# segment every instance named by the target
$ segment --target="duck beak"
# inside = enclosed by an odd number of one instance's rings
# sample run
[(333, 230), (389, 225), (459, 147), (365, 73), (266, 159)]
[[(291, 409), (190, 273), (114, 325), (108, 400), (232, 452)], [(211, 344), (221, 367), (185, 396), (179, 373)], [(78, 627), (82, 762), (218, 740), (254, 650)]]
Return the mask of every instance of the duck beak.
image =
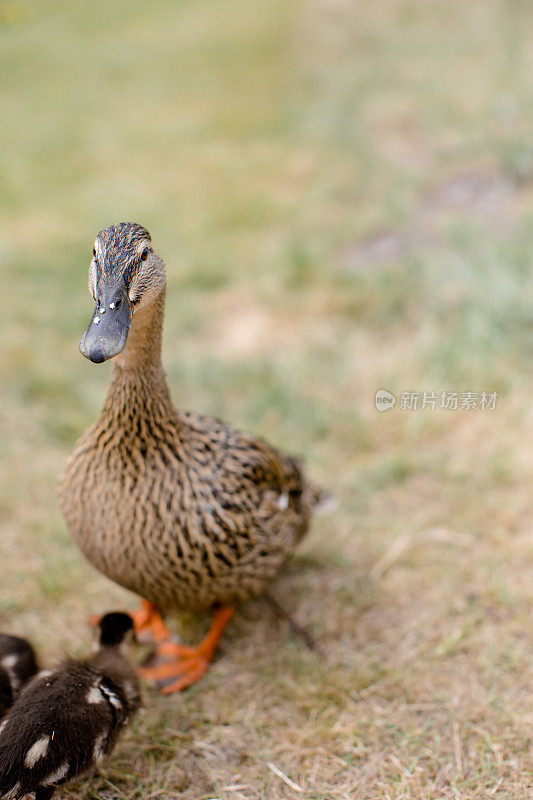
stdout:
[(116, 285), (101, 287), (96, 305), (87, 328), (82, 337), (79, 345), (80, 351), (86, 358), (95, 363), (101, 363), (119, 354), (124, 348), (126, 344), (132, 313), (130, 302), (124, 285)]

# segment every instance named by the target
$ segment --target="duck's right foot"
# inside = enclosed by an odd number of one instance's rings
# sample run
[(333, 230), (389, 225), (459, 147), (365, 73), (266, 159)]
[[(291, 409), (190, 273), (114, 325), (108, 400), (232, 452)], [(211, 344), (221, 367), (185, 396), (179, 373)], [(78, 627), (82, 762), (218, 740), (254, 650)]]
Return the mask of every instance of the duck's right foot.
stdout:
[(170, 639), (171, 634), (159, 612), (155, 606), (148, 601), (143, 599), (140, 607), (137, 611), (130, 613), (134, 622), (135, 632), (139, 642), (150, 644), (162, 642)]
[(220, 607), (215, 610), (211, 626), (208, 633), (201, 643), (196, 647), (185, 646), (169, 640), (156, 643), (156, 651), (139, 670), (139, 674), (146, 680), (155, 683), (163, 694), (169, 694), (181, 691), (195, 683), (205, 674), (214, 656), (223, 633), (234, 612), (233, 607)]

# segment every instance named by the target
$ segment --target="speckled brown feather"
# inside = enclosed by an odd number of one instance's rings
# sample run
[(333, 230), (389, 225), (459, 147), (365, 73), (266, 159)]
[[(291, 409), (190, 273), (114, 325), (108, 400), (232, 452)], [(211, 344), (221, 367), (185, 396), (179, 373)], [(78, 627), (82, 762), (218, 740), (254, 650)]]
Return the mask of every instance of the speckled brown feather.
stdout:
[(270, 583), (307, 529), (315, 494), (307, 485), (297, 460), (279, 453), (262, 440), (249, 436), (214, 418), (176, 410), (172, 405), (160, 359), (164, 290), (154, 300), (134, 313), (125, 351), (115, 357), (111, 385), (101, 415), (76, 444), (60, 485), (61, 508), (73, 537), (89, 561), (112, 580), (146, 598), (163, 611), (172, 608), (198, 610), (217, 604), (232, 605), (259, 593)]

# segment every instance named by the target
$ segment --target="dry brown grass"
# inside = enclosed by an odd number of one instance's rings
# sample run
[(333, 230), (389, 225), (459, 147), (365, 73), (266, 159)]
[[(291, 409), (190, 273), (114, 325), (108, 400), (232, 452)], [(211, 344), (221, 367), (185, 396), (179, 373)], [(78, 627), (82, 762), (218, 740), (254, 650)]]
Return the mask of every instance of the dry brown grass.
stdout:
[[(416, 469), (407, 478), (358, 497), (348, 459), (337, 483), (342, 508), (330, 518), (323, 518), (275, 587), (278, 598), (313, 631), (327, 655), (323, 660), (304, 648), (260, 599), (242, 607), (206, 680), (183, 696), (163, 699), (147, 689), (146, 708), (101, 776), (76, 788), (70, 797), (261, 798), (500, 798), (522, 800), (531, 793), (531, 605), (533, 598), (531, 575), (531, 412), (523, 417), (525, 436), (513, 431), (517, 408), (508, 408), (496, 415), (459, 420), (452, 431), (446, 420), (439, 420), (430, 436), (415, 436), (419, 460), (447, 465), (437, 474)], [(20, 455), (27, 484), (17, 503), (17, 517), (1, 527), (8, 565), (2, 587), (3, 606), (9, 612), (10, 628), (33, 635), (48, 662), (55, 657), (57, 646), (78, 650), (88, 639), (84, 620), (88, 611), (107, 606), (130, 604), (121, 591), (89, 572), (65, 539), (62, 557), (57, 542), (50, 548), (40, 508), (53, 506), (53, 478), (49, 460), (36, 463), (27, 429)], [(189, 619), (180, 630), (191, 639), (199, 635), (203, 622)], [(292, 790), (271, 768), (272, 764), (303, 791)], [(381, 464), (380, 443), (369, 447), (374, 465)]]

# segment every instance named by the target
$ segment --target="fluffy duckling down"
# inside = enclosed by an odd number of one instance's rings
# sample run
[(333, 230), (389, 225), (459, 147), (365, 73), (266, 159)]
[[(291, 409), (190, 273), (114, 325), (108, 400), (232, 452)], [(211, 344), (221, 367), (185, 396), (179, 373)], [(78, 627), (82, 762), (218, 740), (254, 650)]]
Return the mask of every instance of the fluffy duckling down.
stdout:
[(22, 638), (5, 634), (0, 634), (0, 719), (12, 704), (17, 695), (29, 680), (37, 673), (38, 669), (35, 653), (30, 643)]
[(0, 724), (0, 797), (16, 800), (34, 791), (36, 800), (50, 800), (56, 788), (75, 778), (82, 777), (97, 768), (112, 751), (122, 730), (141, 705), (140, 688), (134, 667), (122, 650), (134, 633), (132, 619), (126, 614), (116, 612), (103, 616), (99, 624), (100, 634), (98, 650), (85, 660), (67, 659), (54, 670), (39, 673), (23, 690)]

